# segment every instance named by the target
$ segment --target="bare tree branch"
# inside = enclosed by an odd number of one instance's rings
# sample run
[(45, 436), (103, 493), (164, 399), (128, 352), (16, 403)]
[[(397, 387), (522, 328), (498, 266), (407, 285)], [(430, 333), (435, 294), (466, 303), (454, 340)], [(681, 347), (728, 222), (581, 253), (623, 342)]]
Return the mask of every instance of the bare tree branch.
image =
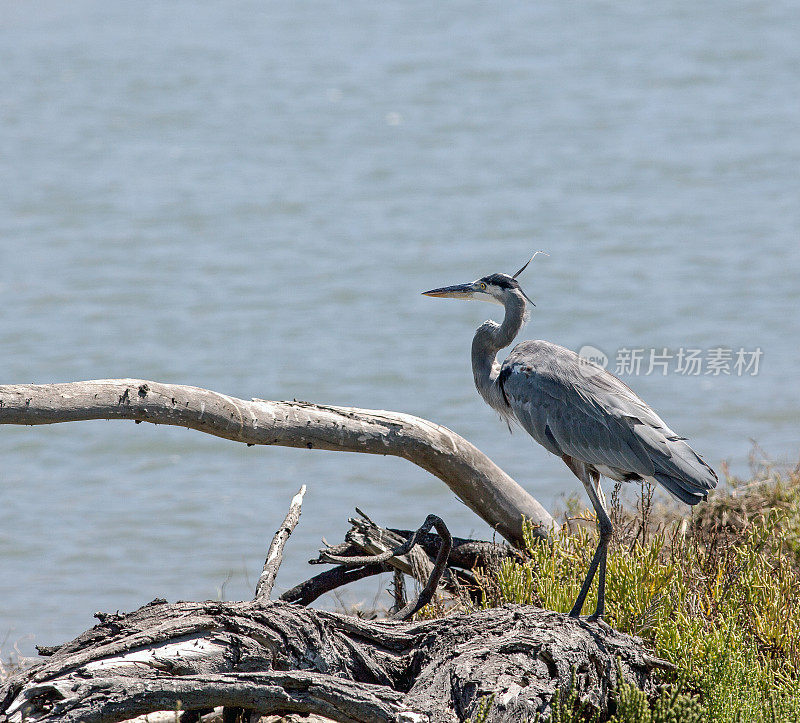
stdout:
[(306, 491), (306, 485), (302, 485), (299, 491), (292, 499), (289, 510), (281, 526), (275, 535), (269, 548), (264, 566), (256, 586), (254, 600), (268, 600), (270, 596), (282, 559), (284, 547), (300, 518), (302, 501)]
[(431, 527), (435, 527), (441, 538), (441, 545), (434, 563), (434, 567), (426, 584), (415, 600), (410, 601), (403, 607), (389, 617), (393, 620), (408, 620), (418, 611), (432, 600), (445, 569), (452, 546), (452, 537), (443, 520), (435, 515), (429, 514), (423, 524), (400, 549), (407, 545), (409, 548), (416, 543), (417, 537), (430, 531)]
[(392, 567), (385, 563), (375, 563), (358, 567), (352, 567), (341, 565), (323, 572), (295, 586), (281, 595), (280, 600), (304, 606), (308, 605), (322, 595), (347, 584), (371, 576), (392, 571)]
[[(453, 545), (448, 562), (448, 567), (469, 570), (479, 567), (487, 568), (500, 563), (505, 559), (516, 561), (521, 561), (525, 558), (518, 549), (503, 543), (496, 543), (453, 536)], [(417, 538), (417, 544), (433, 557), (439, 548), (440, 541), (438, 535), (431, 533), (427, 533)], [(405, 539), (411, 536), (412, 531), (390, 528), (385, 528)]]
[(474, 446), (448, 429), (429, 421), (403, 413), (319, 405), (303, 402), (253, 400), (247, 401), (201, 388), (133, 379), (112, 379), (43, 385), (0, 385), (0, 424), (32, 425), (96, 419), (124, 419), (187, 427), (228, 439), (253, 445), (276, 445), (388, 455), (405, 458), (441, 479), (470, 508), (506, 539), (517, 544), (522, 542), (522, 516), (538, 525), (537, 533), (544, 538), (554, 526), (553, 518), (539, 503)]
[[(356, 507), (361, 518), (350, 518), (351, 529), (347, 531), (344, 543), (326, 544), (317, 558), (309, 560), (309, 564), (327, 564), (331, 562), (328, 556), (355, 557), (365, 554), (379, 554), (398, 546), (413, 535), (413, 531), (381, 527)], [(518, 549), (508, 545), (453, 536), (452, 548), (448, 560), (448, 570), (457, 574), (459, 584), (466, 582), (474, 585), (475, 581), (471, 571), (478, 567), (488, 570), (499, 566), (503, 560), (521, 561), (525, 558)], [(411, 556), (396, 557), (386, 563), (424, 583), (430, 573), (430, 569), (420, 562), (414, 554), (418, 549), (425, 552), (431, 559), (435, 557), (441, 545), (441, 538), (433, 533), (417, 535), (417, 547), (413, 548)], [(443, 578), (446, 585), (450, 582), (447, 572)]]
[[(345, 534), (345, 542), (322, 549), (317, 559), (308, 561), (312, 564), (339, 564), (356, 565), (379, 561), (378, 557), (392, 567), (412, 577), (424, 585), (431, 575), (434, 566), (433, 558), (441, 547), (440, 541), (429, 554), (418, 545), (407, 546), (408, 539), (415, 534), (418, 542), (420, 536), (417, 530), (406, 537), (379, 526), (362, 512), (356, 509), (363, 519), (350, 518), (351, 529)], [(451, 582), (449, 573), (445, 581)]]
[[(312, 564), (329, 564), (336, 558), (346, 558), (347, 562), (297, 585), (280, 596), (281, 600), (306, 606), (322, 595), (349, 583), (374, 575), (395, 571), (395, 588), (397, 588), (397, 575), (407, 574), (424, 584), (429, 578), (434, 567), (433, 559), (441, 549), (442, 541), (440, 535), (380, 527), (358, 508), (360, 518), (350, 518), (352, 528), (347, 532), (343, 543), (326, 545), (317, 558), (308, 561)], [(516, 548), (503, 544), (453, 537), (451, 549), (441, 583), (454, 596), (466, 594), (477, 604), (481, 599), (481, 592), (472, 571), (476, 566), (491, 570), (500, 564), (503, 559), (521, 560), (522, 556)], [(399, 547), (416, 533), (416, 543), (408, 555), (392, 557), (384, 562), (353, 566), (353, 558), (380, 554)], [(399, 610), (407, 604), (405, 600), (394, 607)]]

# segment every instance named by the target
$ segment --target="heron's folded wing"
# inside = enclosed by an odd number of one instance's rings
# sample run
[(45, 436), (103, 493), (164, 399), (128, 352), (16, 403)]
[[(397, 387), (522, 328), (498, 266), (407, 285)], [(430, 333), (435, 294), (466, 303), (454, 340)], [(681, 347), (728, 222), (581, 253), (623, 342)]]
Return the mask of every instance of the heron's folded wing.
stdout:
[(604, 465), (624, 473), (654, 478), (682, 501), (693, 504), (702, 499), (717, 482), (715, 473), (686, 442), (672, 431), (654, 411), (619, 379), (598, 367), (590, 367), (573, 352), (548, 342), (523, 342), (514, 349), (505, 362), (498, 380), (513, 415), (533, 437), (554, 454), (565, 454), (591, 464)]
[(627, 408), (622, 399), (612, 399), (609, 393), (586, 384), (584, 378), (574, 378), (581, 371), (569, 368), (569, 358), (556, 365), (551, 359), (534, 356), (521, 357), (515, 350), (500, 370), (503, 391), (513, 414), (526, 431), (553, 454), (565, 454), (587, 463), (603, 465), (631, 474), (650, 476), (654, 471), (653, 463), (632, 427), (627, 414), (635, 413), (635, 407)]

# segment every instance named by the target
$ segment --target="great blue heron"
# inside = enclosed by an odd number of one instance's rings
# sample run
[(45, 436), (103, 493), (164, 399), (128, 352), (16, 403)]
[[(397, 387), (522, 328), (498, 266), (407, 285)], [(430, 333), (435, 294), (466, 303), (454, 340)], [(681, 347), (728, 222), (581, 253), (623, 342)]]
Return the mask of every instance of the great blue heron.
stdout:
[(703, 459), (624, 383), (608, 371), (585, 360), (569, 349), (546, 341), (524, 341), (516, 345), (501, 366), (495, 357), (498, 351), (510, 345), (526, 320), (528, 298), (516, 280), (533, 257), (513, 277), (498, 272), (468, 283), (425, 291), (426, 296), (485, 300), (505, 307), (503, 324), (487, 320), (476, 331), (472, 345), (472, 364), (475, 383), (482, 398), (508, 421), (520, 424), (540, 445), (561, 458), (582, 483), (595, 510), (599, 528), (599, 542), (579, 594), (569, 616), (578, 617), (596, 572), (598, 576), (598, 606), (589, 620), (601, 619), (605, 610), (605, 584), (607, 549), (613, 530), (599, 482), (601, 474), (615, 481), (638, 481), (658, 482), (677, 498), (691, 506), (707, 498), (708, 491), (717, 485), (717, 476)]

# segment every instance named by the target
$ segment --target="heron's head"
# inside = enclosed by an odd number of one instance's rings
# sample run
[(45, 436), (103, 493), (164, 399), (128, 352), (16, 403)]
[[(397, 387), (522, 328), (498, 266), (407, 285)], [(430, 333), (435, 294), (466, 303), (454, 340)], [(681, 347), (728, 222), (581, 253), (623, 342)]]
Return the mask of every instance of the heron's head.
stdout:
[(505, 306), (510, 295), (522, 295), (531, 305), (535, 305), (525, 293), (516, 279), (538, 253), (545, 253), (537, 251), (525, 265), (512, 276), (501, 273), (496, 273), (483, 277), (472, 282), (434, 289), (422, 293), (427, 296), (436, 297), (466, 299), (477, 299)]

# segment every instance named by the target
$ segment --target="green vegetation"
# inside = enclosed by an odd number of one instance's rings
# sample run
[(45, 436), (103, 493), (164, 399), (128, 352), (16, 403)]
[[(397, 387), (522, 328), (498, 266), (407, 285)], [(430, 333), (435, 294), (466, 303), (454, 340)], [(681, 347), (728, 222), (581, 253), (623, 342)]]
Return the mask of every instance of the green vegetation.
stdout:
[[(701, 723), (704, 719), (704, 710), (697, 699), (682, 692), (682, 683), (665, 686), (652, 703), (647, 698), (646, 694), (636, 687), (625, 682), (620, 673), (620, 682), (615, 691), (617, 710), (608, 723)], [(578, 695), (574, 690), (574, 677), (572, 687), (563, 694), (557, 692), (548, 723), (570, 723), (587, 722), (596, 723), (600, 714), (591, 711), (580, 703)], [(540, 717), (532, 723), (540, 723)]]
[[(617, 693), (616, 723), (643, 721), (771, 722), (800, 720), (800, 468), (784, 472), (762, 465), (747, 482), (729, 477), (727, 486), (683, 519), (674, 511), (653, 509), (651, 493), (643, 489), (642, 502), (634, 514), (623, 510), (617, 499), (613, 505), (617, 533), (609, 555), (606, 600), (608, 623), (619, 630), (640, 636), (657, 654), (678, 666), (674, 679), (682, 682), (656, 701), (646, 701), (643, 693), (624, 684)], [(575, 514), (574, 504), (563, 528), (573, 530), (544, 544), (534, 540), (528, 529), (528, 560), (522, 563), (507, 561), (490, 574), (480, 575), (485, 608), (508, 602), (531, 604), (566, 612), (574, 601), (596, 545), (591, 516)], [(586, 720), (565, 697), (561, 696), (553, 712), (552, 721)], [(589, 597), (584, 608), (594, 610), (595, 601)]]

